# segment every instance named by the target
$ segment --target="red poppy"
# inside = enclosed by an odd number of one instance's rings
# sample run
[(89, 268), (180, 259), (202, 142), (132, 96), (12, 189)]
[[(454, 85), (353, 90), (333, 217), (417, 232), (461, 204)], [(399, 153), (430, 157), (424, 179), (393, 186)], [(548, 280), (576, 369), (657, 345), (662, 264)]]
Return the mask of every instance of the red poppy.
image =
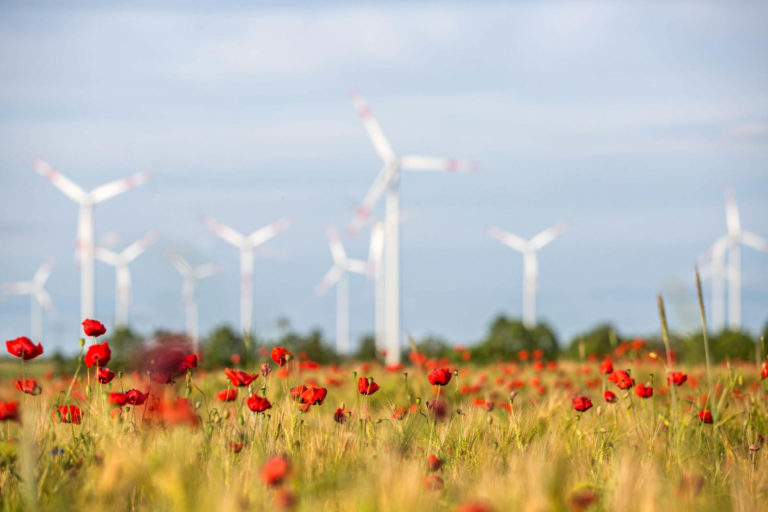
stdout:
[(92, 337), (98, 337), (106, 333), (106, 329), (104, 325), (100, 322), (96, 320), (89, 319), (85, 319), (82, 323), (83, 329), (86, 335)]
[(609, 359), (605, 359), (600, 365), (600, 373), (603, 374), (611, 374), (613, 371), (613, 364), (611, 360)]
[(287, 477), (290, 472), (291, 466), (289, 460), (280, 456), (275, 456), (266, 461), (261, 470), (261, 478), (263, 482), (269, 486), (276, 486), (282, 483)]
[(237, 443), (230, 441), (229, 444), (230, 451), (234, 453), (238, 453), (242, 450), (243, 446), (243, 443)]
[(351, 414), (351, 411), (347, 410), (342, 407), (338, 407), (334, 413), (334, 420), (338, 423), (343, 424)]
[(7, 402), (0, 402), (0, 421), (18, 420), (18, 401), (9, 401)]
[(590, 409), (593, 405), (590, 399), (584, 396), (581, 396), (573, 399), (573, 406), (575, 410), (580, 412), (584, 412)]
[(107, 365), (111, 357), (111, 351), (107, 341), (106, 341), (101, 344), (94, 344), (89, 347), (85, 356), (84, 361), (87, 367), (90, 368), (95, 365), (102, 367)]
[(278, 510), (293, 510), (298, 503), (298, 499), (297, 495), (290, 490), (285, 487), (280, 487), (274, 494), (273, 498), (273, 502), (275, 506)]
[(75, 405), (60, 405), (54, 411), (53, 415), (54, 419), (62, 423), (80, 424), (82, 417), (82, 410)]
[(468, 502), (463, 504), (456, 508), (454, 512), (494, 512), (494, 509), (490, 506), (484, 503), (480, 502)]
[(616, 394), (609, 390), (604, 391), (604, 398), (605, 402), (610, 403), (614, 403), (617, 399), (617, 398)]
[(183, 358), (179, 365), (179, 372), (182, 373), (195, 368), (198, 366), (199, 358), (197, 354), (193, 353), (188, 355)]
[(39, 395), (42, 391), (36, 380), (32, 379), (25, 380), (15, 380), (15, 386), (18, 390), (31, 395)]
[(327, 389), (319, 387), (309, 386), (302, 394), (300, 398), (301, 403), (305, 404), (308, 409), (308, 406), (317, 405), (322, 405), (324, 400), (327, 395)]
[(106, 384), (112, 381), (116, 375), (115, 372), (107, 368), (98, 368), (97, 373), (97, 378), (98, 382), (102, 384)]
[(113, 392), (108, 395), (108, 402), (114, 405), (121, 406), (126, 405), (128, 401), (128, 397), (126, 393)]
[(233, 386), (240, 387), (248, 386), (250, 383), (258, 378), (258, 373), (250, 374), (242, 370), (236, 369), (232, 369), (226, 368), (225, 371), (226, 376), (229, 378)]
[(158, 403), (156, 410), (156, 420), (165, 425), (177, 425), (186, 424), (194, 427), (200, 424), (200, 417), (196, 414), (193, 406), (187, 398), (177, 398), (174, 400), (164, 400)]
[(641, 398), (648, 398), (652, 397), (653, 393), (653, 387), (649, 386), (645, 386), (642, 384), (640, 384), (635, 387), (634, 391), (637, 396)]
[(670, 387), (673, 383), (677, 386), (680, 386), (686, 382), (688, 377), (685, 373), (679, 371), (675, 371), (669, 373), (667, 380)]
[(619, 388), (625, 390), (630, 388), (635, 385), (635, 380), (631, 377), (627, 371), (621, 370), (615, 370), (609, 375), (608, 380), (615, 383)]
[(441, 468), (443, 464), (443, 460), (439, 458), (433, 454), (428, 455), (428, 465), (429, 471), (433, 472), (437, 471)]
[(442, 490), (444, 486), (444, 480), (437, 475), (429, 475), (424, 478), (423, 484), (426, 489), (435, 491)]
[(138, 406), (143, 405), (146, 401), (150, 393), (143, 393), (135, 389), (131, 389), (125, 393), (127, 399), (127, 403), (131, 405)]
[(252, 395), (246, 400), (246, 404), (248, 408), (252, 411), (261, 413), (271, 408), (271, 404), (266, 398), (256, 395)]
[(518, 359), (522, 361), (525, 361), (529, 359), (529, 352), (526, 350), (520, 350), (518, 353)]
[(435, 386), (443, 386), (447, 385), (450, 381), (452, 377), (452, 373), (449, 369), (445, 368), (439, 368), (431, 371), (428, 375), (428, 379), (431, 384)]
[(273, 347), (271, 353), (271, 357), (273, 361), (277, 364), (282, 367), (289, 361), (293, 358), (293, 354), (289, 351), (283, 347)]
[(301, 386), (296, 386), (290, 389), (290, 395), (293, 400), (296, 401), (300, 400), (300, 399), (302, 395), (307, 389), (308, 388), (304, 385), (299, 385)]
[(28, 338), (23, 336), (15, 339), (6, 341), (7, 351), (14, 356), (22, 358), (24, 360), (30, 360), (35, 358), (43, 353), (43, 348), (41, 344), (34, 345), (32, 341)]
[(223, 402), (227, 402), (232, 401), (236, 399), (238, 395), (238, 389), (229, 388), (220, 391), (217, 395), (218, 399)]
[(418, 366), (422, 366), (426, 363), (427, 359), (426, 355), (414, 350), (409, 353), (409, 358), (414, 365)]
[(357, 384), (358, 390), (361, 395), (371, 395), (380, 389), (379, 385), (375, 383), (372, 377), (359, 377)]
[(398, 420), (402, 420), (405, 416), (407, 413), (407, 409), (403, 407), (397, 407), (393, 413), (392, 417)]
[(763, 367), (760, 374), (762, 379), (764, 379), (768, 378), (768, 363), (763, 363)]
[(532, 353), (534, 360), (540, 360), (543, 358), (544, 354), (543, 350), (539, 348), (536, 348)]
[(712, 424), (713, 422), (713, 417), (710, 411), (706, 409), (705, 409), (698, 412), (698, 415), (701, 421), (702, 422), (706, 424)]

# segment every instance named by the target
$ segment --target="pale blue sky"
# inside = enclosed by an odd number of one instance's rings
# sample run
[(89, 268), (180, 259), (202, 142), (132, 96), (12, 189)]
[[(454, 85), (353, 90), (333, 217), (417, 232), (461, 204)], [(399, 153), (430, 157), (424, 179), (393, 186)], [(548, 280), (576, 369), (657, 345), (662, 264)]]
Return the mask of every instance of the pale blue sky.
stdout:
[[(274, 334), (276, 318), (285, 314), (301, 331), (317, 325), (334, 334), (334, 294), (318, 299), (311, 292), (332, 261), (322, 232), (325, 223), (345, 224), (381, 166), (346, 94), (353, 85), (363, 90), (396, 151), (473, 158), (483, 165), (478, 175), (405, 174), (401, 201), (408, 220), (403, 229), (403, 327), (416, 336), (431, 332), (465, 344), (480, 338), (496, 312), (520, 313), (521, 257), (483, 234), (490, 223), (527, 237), (560, 219), (571, 222), (571, 230), (542, 252), (538, 311), (565, 339), (603, 320), (614, 321), (623, 332), (643, 334), (657, 331), (655, 294), (666, 293), (674, 327), (694, 326), (692, 260), (724, 232), (723, 187), (736, 187), (744, 227), (768, 237), (768, 5), (763, 2), (602, 2), (265, 4), (182, 2), (77, 3), (65, 10), (56, 3), (0, 3), (0, 282), (28, 278), (47, 255), (58, 259), (49, 287), (59, 312), (46, 320), (46, 345), (73, 346), (79, 312), (79, 283), (73, 256), (77, 207), (32, 170), (29, 160), (38, 155), (87, 188), (148, 168), (155, 173), (150, 184), (96, 207), (97, 239), (126, 244), (155, 227), (161, 242), (134, 264), (134, 324), (143, 333), (160, 326), (181, 329), (180, 278), (162, 256), (165, 248), (174, 248), (195, 262), (221, 261), (226, 271), (199, 286), (201, 331), (221, 322), (238, 323), (238, 253), (206, 231), (199, 220), (206, 213), (247, 232), (288, 214), (296, 226), (265, 247), (256, 260), (255, 323), (261, 334)], [(744, 325), (755, 332), (768, 318), (768, 256), (744, 249)], [(372, 284), (352, 276), (352, 332), (355, 337), (372, 329)], [(0, 334), (7, 339), (28, 332), (28, 301), (19, 297), (0, 298)], [(111, 323), (114, 291), (112, 268), (97, 266), (98, 316)], [(366, 236), (346, 243), (351, 256), (366, 254)]]

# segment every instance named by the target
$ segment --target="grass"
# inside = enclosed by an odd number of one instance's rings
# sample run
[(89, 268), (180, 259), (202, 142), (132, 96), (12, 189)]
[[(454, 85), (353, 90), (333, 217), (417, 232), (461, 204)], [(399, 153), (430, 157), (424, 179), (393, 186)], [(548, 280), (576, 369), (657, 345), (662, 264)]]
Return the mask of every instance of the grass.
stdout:
[[(85, 410), (81, 425), (55, 423), (52, 412), (70, 384), (67, 378), (40, 381), (44, 393), (38, 396), (21, 395), (8, 380), (2, 383), (2, 400), (19, 400), (23, 421), (0, 423), (0, 506), (4, 510), (243, 510), (270, 510), (293, 497), (296, 510), (374, 511), (379, 510), (452, 510), (464, 503), (479, 499), (496, 511), (632, 510), (761, 510), (768, 494), (768, 475), (764, 469), (765, 447), (753, 452), (768, 424), (765, 391), (753, 364), (713, 368), (713, 425), (701, 423), (697, 413), (708, 398), (705, 367), (683, 367), (690, 380), (676, 390), (679, 404), (673, 408), (662, 358), (637, 361), (616, 361), (615, 368), (630, 368), (637, 383), (655, 382), (653, 398), (643, 399), (621, 390), (598, 374), (598, 363), (560, 363), (556, 369), (536, 371), (531, 364), (465, 365), (440, 393), (448, 414), (437, 421), (427, 403), (435, 400), (424, 369), (410, 368), (407, 383), (402, 373), (388, 373), (380, 366), (331, 368), (258, 378), (251, 386), (254, 393), (265, 393), (274, 406), (261, 415), (243, 407), (248, 388), (243, 388), (235, 402), (219, 403), (214, 394), (228, 386), (223, 371), (212, 373), (194, 372), (171, 385), (152, 384), (151, 394), (162, 400), (187, 396), (200, 419), (196, 427), (179, 417), (159, 414), (156, 406), (124, 407), (121, 415), (114, 416), (104, 394), (121, 389), (118, 379), (107, 385), (93, 384), (90, 400), (83, 380), (75, 386), (72, 400)], [(288, 394), (290, 387), (311, 381), (323, 385), (329, 377), (343, 381), (340, 386), (329, 386), (326, 401), (302, 413)], [(291, 476), (279, 487), (268, 487), (261, 479), (262, 464), (273, 455), (284, 455), (292, 465)], [(359, 397), (353, 378), (354, 372), (375, 378), (382, 388), (372, 396)], [(590, 397), (595, 406), (583, 413), (574, 411), (571, 400), (580, 394)], [(138, 376), (124, 376), (121, 386), (147, 390), (147, 382)], [(429, 473), (426, 458), (432, 452), (445, 461), (441, 470)], [(352, 414), (343, 425), (334, 421), (334, 411), (343, 403)], [(440, 491), (425, 488), (425, 477), (435, 474), (443, 480)], [(510, 383), (517, 380), (525, 383), (507, 409)], [(401, 421), (392, 417), (395, 406), (414, 407)], [(602, 401), (603, 386), (620, 396), (616, 404)], [(461, 386), (479, 384), (473, 394), (460, 393)], [(245, 443), (240, 454), (229, 449), (232, 441)], [(535, 379), (547, 389), (541, 394), (535, 390)], [(474, 403), (493, 402), (493, 411)]]

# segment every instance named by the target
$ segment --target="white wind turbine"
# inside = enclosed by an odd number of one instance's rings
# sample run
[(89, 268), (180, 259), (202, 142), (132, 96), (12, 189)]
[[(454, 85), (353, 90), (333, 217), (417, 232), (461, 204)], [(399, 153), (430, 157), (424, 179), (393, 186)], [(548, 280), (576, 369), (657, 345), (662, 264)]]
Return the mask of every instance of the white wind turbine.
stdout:
[(369, 274), (369, 263), (362, 261), (348, 258), (339, 238), (336, 228), (329, 225), (326, 229), (326, 234), (334, 263), (314, 290), (317, 295), (324, 295), (329, 288), (335, 284), (337, 293), (336, 338), (336, 349), (339, 354), (346, 355), (350, 353), (349, 327), (349, 296), (348, 273)]
[(385, 349), (385, 310), (384, 273), (383, 264), (385, 227), (383, 222), (379, 222), (374, 225), (371, 232), (368, 263), (369, 269), (373, 274), (375, 293), (375, 345), (378, 355)]
[(129, 264), (150, 247), (157, 239), (156, 233), (151, 232), (128, 246), (121, 252), (116, 252), (100, 247), (96, 247), (95, 252), (96, 258), (105, 263), (115, 267), (116, 271), (116, 295), (115, 324), (119, 327), (123, 327), (128, 325), (128, 314), (132, 296), (132, 291), (131, 276), (129, 268)]
[(536, 251), (544, 247), (564, 232), (567, 224), (561, 222), (539, 233), (529, 240), (525, 239), (494, 226), (489, 227), (487, 231), (489, 236), (522, 253), (523, 257), (523, 322), (526, 327), (533, 328), (536, 324), (536, 295), (538, 284), (538, 263)]
[(31, 325), (30, 334), (33, 340), (38, 343), (42, 341), (43, 320), (42, 315), (42, 308), (49, 312), (54, 312), (54, 306), (51, 300), (50, 296), (45, 288), (45, 284), (50, 276), (54, 263), (53, 259), (48, 259), (38, 268), (31, 281), (7, 283), (3, 285), (3, 294), (30, 295), (31, 309), (30, 319)]
[(477, 164), (471, 161), (420, 156), (397, 157), (362, 95), (356, 91), (352, 91), (352, 98), (375, 149), (384, 164), (347, 228), (349, 234), (354, 235), (361, 229), (373, 208), (386, 191), (385, 236), (384, 252), (385, 310), (386, 325), (384, 334), (386, 341), (386, 365), (394, 365), (400, 362), (401, 337), (400, 320), (400, 229), (400, 219), (399, 194), (401, 170), (442, 171), (477, 171)]
[(94, 267), (94, 205), (116, 196), (148, 181), (150, 173), (144, 172), (100, 186), (90, 191), (86, 191), (54, 169), (47, 163), (36, 158), (33, 162), (34, 169), (48, 180), (68, 197), (80, 205), (77, 230), (76, 251), (76, 258), (80, 266), (81, 278), (81, 319), (94, 317), (95, 288)]
[(198, 311), (196, 297), (196, 289), (198, 280), (212, 276), (216, 274), (221, 270), (221, 265), (214, 263), (205, 264), (194, 267), (191, 265), (182, 257), (174, 251), (167, 251), (166, 256), (176, 269), (183, 276), (184, 280), (181, 297), (185, 308), (186, 332), (187, 337), (192, 340), (195, 353), (199, 349), (198, 320)]
[(725, 282), (728, 277), (725, 261), (726, 251), (728, 243), (728, 236), (726, 235), (717, 240), (710, 248), (697, 259), (697, 266), (699, 266), (701, 280), (711, 279), (711, 327), (715, 332), (719, 332), (724, 326), (726, 316), (725, 309)]
[(284, 217), (271, 224), (254, 231), (249, 235), (244, 235), (210, 217), (205, 217), (204, 222), (207, 227), (221, 238), (240, 250), (240, 256), (241, 308), (240, 312), (241, 326), (241, 332), (248, 342), (252, 334), (253, 284), (254, 249), (290, 227), (291, 221)]

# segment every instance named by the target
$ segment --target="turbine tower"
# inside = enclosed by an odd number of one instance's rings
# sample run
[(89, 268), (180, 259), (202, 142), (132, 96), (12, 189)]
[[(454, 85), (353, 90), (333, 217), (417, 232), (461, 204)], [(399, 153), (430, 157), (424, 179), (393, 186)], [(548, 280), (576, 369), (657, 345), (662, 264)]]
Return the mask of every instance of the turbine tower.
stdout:
[(210, 217), (205, 217), (204, 222), (207, 227), (221, 238), (240, 250), (240, 259), (241, 307), (240, 312), (241, 330), (247, 345), (252, 333), (253, 283), (254, 249), (290, 227), (291, 221), (286, 218), (282, 218), (272, 224), (256, 230), (249, 235), (244, 235)]
[(187, 337), (193, 342), (194, 351), (197, 352), (199, 348), (198, 323), (198, 311), (196, 299), (196, 288), (198, 280), (212, 276), (219, 272), (221, 268), (220, 264), (211, 263), (193, 267), (182, 257), (173, 251), (167, 251), (166, 255), (169, 260), (184, 278), (181, 297), (185, 308), (186, 332)]
[(728, 234), (719, 239), (704, 253), (697, 260), (697, 265), (700, 266), (700, 276), (702, 280), (711, 279), (711, 327), (714, 332), (719, 332), (724, 328), (726, 315), (725, 306), (725, 283), (728, 277), (725, 258), (728, 241)]
[(336, 228), (332, 226), (327, 226), (326, 233), (334, 263), (315, 289), (315, 293), (320, 296), (325, 294), (329, 288), (335, 284), (337, 293), (336, 340), (336, 349), (339, 354), (346, 355), (350, 354), (349, 325), (349, 296), (348, 273), (369, 274), (369, 266), (367, 262), (348, 258), (339, 238)]
[(105, 263), (115, 267), (116, 271), (116, 296), (115, 323), (117, 327), (124, 327), (128, 325), (128, 314), (132, 296), (132, 291), (131, 276), (129, 268), (129, 264), (150, 247), (157, 240), (157, 236), (154, 232), (150, 232), (124, 249), (123, 251), (119, 253), (100, 247), (96, 247), (95, 252), (96, 258)]
[(49, 294), (45, 288), (45, 284), (50, 276), (54, 264), (54, 260), (49, 258), (38, 268), (31, 281), (7, 283), (3, 285), (3, 294), (30, 295), (31, 308), (30, 321), (31, 322), (30, 331), (31, 338), (39, 344), (42, 340), (42, 328), (43, 324), (42, 309), (44, 309), (48, 312), (53, 312), (55, 309)]
[(385, 333), (387, 353), (386, 358), (386, 365), (397, 365), (400, 361), (401, 338), (400, 317), (400, 220), (399, 191), (401, 170), (442, 171), (477, 171), (477, 164), (470, 161), (421, 156), (397, 156), (392, 148), (362, 95), (356, 91), (352, 91), (352, 98), (376, 152), (383, 161), (383, 166), (366, 194), (362, 203), (353, 217), (347, 229), (349, 235), (355, 235), (362, 227), (379, 199), (386, 193), (385, 241), (384, 248), (385, 310), (386, 326)]
[(144, 172), (100, 186), (90, 191), (86, 191), (57, 171), (47, 163), (36, 158), (33, 162), (34, 169), (48, 180), (68, 197), (80, 205), (77, 230), (76, 249), (76, 258), (80, 267), (81, 279), (81, 319), (94, 317), (95, 288), (94, 267), (94, 205), (100, 203), (147, 182), (150, 177), (150, 173)]
[(375, 292), (375, 345), (378, 355), (385, 349), (385, 313), (384, 308), (385, 304), (383, 259), (385, 231), (384, 223), (381, 222), (374, 225), (371, 232), (368, 262), (369, 268), (373, 275)]
[(487, 231), (489, 236), (522, 253), (523, 257), (523, 322), (526, 327), (533, 328), (536, 324), (536, 293), (538, 285), (538, 261), (536, 252), (551, 242), (565, 231), (567, 225), (561, 222), (539, 233), (529, 240), (524, 239), (494, 226), (489, 227)]

